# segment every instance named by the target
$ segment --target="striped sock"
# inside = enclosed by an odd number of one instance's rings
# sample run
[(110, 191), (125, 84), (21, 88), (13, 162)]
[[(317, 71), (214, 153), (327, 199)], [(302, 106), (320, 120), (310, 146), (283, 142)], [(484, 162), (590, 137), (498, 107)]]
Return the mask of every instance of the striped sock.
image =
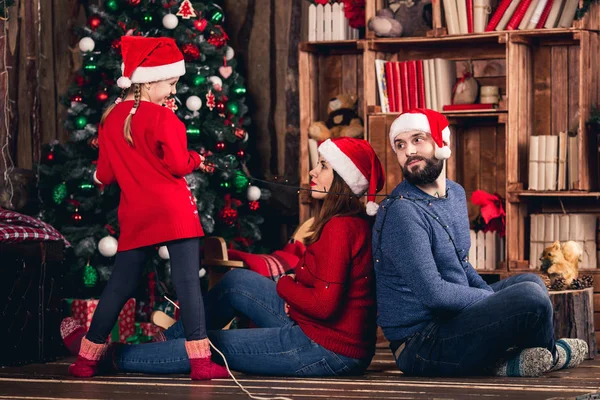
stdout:
[(523, 350), (516, 356), (496, 366), (492, 373), (496, 376), (519, 377), (533, 377), (540, 376), (552, 367), (553, 358), (551, 352), (545, 348), (538, 347), (536, 348), (528, 348)]
[(556, 341), (556, 358), (551, 369), (553, 371), (557, 370), (577, 367), (586, 357), (588, 353), (588, 345), (584, 340), (578, 339), (564, 338)]

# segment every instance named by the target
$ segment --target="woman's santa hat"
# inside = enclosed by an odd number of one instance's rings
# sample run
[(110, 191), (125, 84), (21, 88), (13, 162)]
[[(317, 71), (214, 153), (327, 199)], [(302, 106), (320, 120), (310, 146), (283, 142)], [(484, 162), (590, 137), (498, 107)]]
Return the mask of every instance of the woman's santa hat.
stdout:
[(120, 88), (127, 89), (134, 83), (144, 83), (164, 80), (181, 76), (185, 74), (185, 64), (183, 55), (173, 39), (164, 37), (154, 38), (135, 36), (123, 36), (121, 39), (121, 46), (123, 61), (121, 68), (122, 70), (122, 76), (117, 80), (117, 84)]
[(442, 160), (448, 159), (451, 155), (451, 151), (449, 147), (450, 143), (450, 131), (447, 119), (440, 113), (429, 109), (421, 108), (417, 108), (408, 111), (402, 114), (392, 123), (389, 134), (390, 142), (395, 153), (397, 149), (394, 144), (395, 138), (401, 133), (405, 132), (420, 131), (430, 134), (435, 143), (435, 158)]
[(378, 205), (375, 201), (375, 195), (383, 188), (385, 181), (385, 172), (377, 156), (369, 143), (365, 140), (346, 137), (331, 139), (326, 140), (319, 146), (318, 151), (357, 196), (367, 193), (367, 214), (372, 216), (377, 213)]

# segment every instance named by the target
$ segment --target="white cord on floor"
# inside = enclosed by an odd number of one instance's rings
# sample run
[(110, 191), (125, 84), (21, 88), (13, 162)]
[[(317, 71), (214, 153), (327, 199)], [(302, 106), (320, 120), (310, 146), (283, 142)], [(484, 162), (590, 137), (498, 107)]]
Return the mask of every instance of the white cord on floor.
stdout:
[[(220, 355), (225, 363), (225, 366), (230, 376), (233, 380), (240, 388), (240, 389), (252, 399), (259, 400), (294, 400), (287, 397), (280, 396), (276, 397), (265, 397), (255, 396), (250, 393), (247, 389), (245, 389), (241, 383), (239, 383), (232, 373), (229, 367), (226, 359), (222, 352), (214, 346), (212, 342), (207, 338), (211, 347)], [(180, 309), (179, 305), (174, 302), (165, 295), (163, 295), (164, 298), (173, 304), (176, 308)]]

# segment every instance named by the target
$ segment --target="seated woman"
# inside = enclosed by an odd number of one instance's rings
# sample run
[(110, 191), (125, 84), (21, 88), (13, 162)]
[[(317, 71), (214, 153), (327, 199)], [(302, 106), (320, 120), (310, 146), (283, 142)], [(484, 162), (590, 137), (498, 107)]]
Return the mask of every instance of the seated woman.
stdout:
[[(283, 277), (277, 282), (248, 270), (232, 270), (208, 293), (204, 301), (209, 340), (224, 355), (231, 369), (250, 374), (290, 376), (326, 376), (362, 374), (369, 365), (374, 354), (376, 335), (376, 310), (374, 276), (371, 252), (371, 224), (360, 196), (367, 193), (370, 201), (384, 185), (384, 170), (369, 143), (361, 139), (340, 138), (325, 141), (319, 148), (320, 159), (317, 167), (310, 172), (312, 197), (321, 203), (312, 230), (313, 234), (306, 240), (306, 252), (292, 274)], [(184, 344), (183, 327), (179, 321), (165, 332), (161, 342), (138, 345), (114, 345), (111, 360), (119, 371), (151, 373), (188, 373), (190, 366)], [(220, 330), (238, 314), (246, 315), (259, 328), (247, 329)], [(81, 331), (71, 329), (62, 334), (68, 347), (77, 347), (77, 338)], [(372, 216), (376, 210), (376, 204), (371, 201), (366, 206)], [(214, 361), (223, 363), (215, 353)]]

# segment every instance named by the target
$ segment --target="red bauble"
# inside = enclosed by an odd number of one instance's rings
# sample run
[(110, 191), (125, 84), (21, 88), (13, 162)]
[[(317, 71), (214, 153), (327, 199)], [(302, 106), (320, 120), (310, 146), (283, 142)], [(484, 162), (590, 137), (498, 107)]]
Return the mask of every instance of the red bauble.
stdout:
[(98, 92), (96, 97), (99, 102), (105, 102), (108, 98), (109, 97), (107, 92), (103, 90), (103, 91)]
[(234, 225), (238, 217), (238, 211), (230, 207), (224, 207), (219, 213), (219, 217), (225, 224), (230, 226)]
[(119, 38), (112, 40), (111, 47), (115, 50), (120, 50), (121, 46), (121, 39)]
[(203, 32), (207, 25), (207, 20), (203, 18), (202, 18), (195, 20), (193, 24), (195, 25), (194, 26), (198, 31)]
[(259, 201), (250, 201), (248, 204), (250, 210), (255, 211), (257, 211), (259, 208)]
[(210, 174), (214, 173), (215, 169), (214, 164), (209, 162), (206, 162), (204, 163), (205, 167), (204, 172)]
[(100, 17), (96, 16), (92, 16), (91, 18), (90, 16), (89, 23), (90, 26), (93, 30), (97, 29), (100, 25), (102, 21)]
[(207, 41), (207, 42), (211, 44), (217, 48), (220, 48), (224, 46), (229, 38), (227, 34), (225, 32), (222, 27), (217, 25), (215, 30), (211, 31), (211, 35)]
[(55, 156), (54, 155), (53, 151), (50, 151), (47, 155), (46, 157), (47, 161), (53, 161)]
[(218, 142), (216, 145), (216, 150), (219, 151), (224, 151), (226, 146), (224, 142)]
[(185, 60), (189, 62), (189, 61), (193, 61), (197, 60), (200, 56), (200, 50), (194, 45), (190, 43), (189, 43), (182, 45), (182, 51), (184, 55)]
[(225, 104), (222, 102), (218, 102), (216, 106), (216, 109), (219, 114), (223, 114), (225, 111)]
[(128, 0), (128, 3), (132, 6), (138, 6), (141, 2), (141, 0)]
[(94, 149), (98, 149), (99, 145), (98, 142), (98, 138), (97, 136), (93, 136), (88, 142), (89, 147)]
[(243, 159), (245, 156), (245, 151), (242, 149), (240, 149), (237, 153), (238, 158)]
[(82, 221), (82, 215), (77, 212), (76, 212), (71, 215), (71, 219), (73, 222), (74, 223), (78, 223)]
[(234, 132), (235, 136), (239, 139), (243, 139), (246, 133), (244, 129), (240, 128), (235, 128)]
[(82, 98), (81, 94), (76, 94), (72, 96), (71, 99), (72, 102), (82, 102)]

